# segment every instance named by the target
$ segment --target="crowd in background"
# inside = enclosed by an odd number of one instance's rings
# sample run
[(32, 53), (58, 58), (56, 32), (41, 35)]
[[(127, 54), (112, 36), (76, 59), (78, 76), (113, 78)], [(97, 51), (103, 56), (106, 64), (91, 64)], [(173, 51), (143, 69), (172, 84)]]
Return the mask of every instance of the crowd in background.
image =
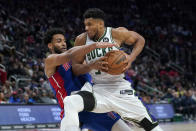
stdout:
[[(126, 73), (127, 77), (131, 78), (134, 87), (139, 95), (145, 103), (153, 103), (168, 102), (173, 104), (176, 113), (184, 114), (188, 118), (192, 118), (196, 117), (196, 60), (196, 28), (195, 24), (196, 20), (196, 13), (193, 0), (188, 1), (182, 0), (165, 1), (157, 0), (123, 0), (125, 1), (112, 0), (102, 1), (84, 0), (80, 3), (76, 0), (56, 0), (55, 2), (51, 0), (27, 1), (29, 0), (0, 0), (0, 6), (1, 10), (0, 15), (0, 103), (22, 103), (26, 104), (41, 103), (56, 103), (55, 97), (44, 74), (44, 59), (48, 52), (47, 46), (42, 43), (43, 35), (50, 27), (60, 27), (65, 30), (68, 47), (72, 47), (76, 36), (84, 31), (84, 27), (82, 15), (86, 9), (93, 7), (101, 8), (107, 14), (106, 21), (106, 26), (118, 27), (122, 26), (139, 33), (145, 38), (146, 44), (142, 53), (137, 59)], [(123, 47), (128, 53), (133, 48), (125, 45)], [(149, 92), (144, 90), (145, 88), (152, 89)]]

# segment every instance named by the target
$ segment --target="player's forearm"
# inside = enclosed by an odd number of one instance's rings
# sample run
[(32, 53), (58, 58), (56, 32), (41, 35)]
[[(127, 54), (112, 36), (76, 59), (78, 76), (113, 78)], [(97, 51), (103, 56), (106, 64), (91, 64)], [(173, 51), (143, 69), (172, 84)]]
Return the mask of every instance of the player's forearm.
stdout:
[(72, 70), (74, 74), (74, 75), (78, 76), (79, 75), (85, 74), (91, 71), (92, 69), (89, 64), (73, 64), (72, 66)]
[(86, 55), (86, 54), (91, 52), (92, 50), (96, 49), (96, 43), (88, 45), (78, 46), (74, 47), (69, 50), (69, 53), (71, 53), (72, 58), (76, 58), (78, 56), (82, 56)]
[(55, 67), (68, 62), (71, 60), (71, 55), (69, 53), (65, 52), (64, 53), (58, 54), (53, 54), (48, 56), (45, 60), (45, 65), (50, 68), (53, 67)]
[(136, 42), (134, 45), (133, 49), (130, 55), (128, 56), (130, 56), (129, 59), (129, 60), (133, 62), (139, 54), (140, 54), (144, 47), (145, 43), (145, 41), (143, 37), (140, 37)]
[(79, 57), (84, 56), (88, 53), (97, 48), (96, 43), (93, 43), (95, 44), (80, 46), (74, 47), (63, 53), (59, 54), (54, 54), (47, 58), (46, 60), (46, 64), (47, 64), (52, 67), (55, 66), (56, 66), (72, 61), (73, 59), (77, 59)]

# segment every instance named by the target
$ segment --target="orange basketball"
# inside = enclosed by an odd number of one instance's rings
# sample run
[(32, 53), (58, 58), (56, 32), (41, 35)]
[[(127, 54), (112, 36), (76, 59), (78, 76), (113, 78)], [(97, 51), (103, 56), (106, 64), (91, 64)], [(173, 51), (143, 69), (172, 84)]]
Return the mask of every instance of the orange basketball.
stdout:
[(126, 53), (122, 52), (124, 51), (117, 50), (113, 50), (109, 52), (104, 56), (107, 56), (108, 57), (106, 61), (108, 62), (108, 68), (109, 68), (107, 73), (111, 74), (112, 75), (118, 75), (123, 73), (123, 69), (128, 65), (124, 63), (126, 61), (127, 57), (126, 58)]

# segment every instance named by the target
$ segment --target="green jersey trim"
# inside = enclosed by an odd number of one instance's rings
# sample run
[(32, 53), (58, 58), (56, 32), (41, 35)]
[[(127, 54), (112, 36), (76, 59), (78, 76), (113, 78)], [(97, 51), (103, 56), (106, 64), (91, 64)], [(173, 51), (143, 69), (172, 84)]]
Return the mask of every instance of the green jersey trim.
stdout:
[(115, 43), (112, 36), (112, 26), (110, 29), (110, 38), (112, 43)]
[(107, 32), (107, 28), (106, 26), (104, 33), (98, 40), (99, 43), (102, 39), (103, 39)]

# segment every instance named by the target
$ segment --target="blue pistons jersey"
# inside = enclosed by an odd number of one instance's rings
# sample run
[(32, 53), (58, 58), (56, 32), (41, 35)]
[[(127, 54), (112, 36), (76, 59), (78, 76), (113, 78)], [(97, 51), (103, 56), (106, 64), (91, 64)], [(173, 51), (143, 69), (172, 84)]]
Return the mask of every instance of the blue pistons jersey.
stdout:
[[(75, 76), (72, 72), (72, 67), (70, 63), (66, 63), (66, 64), (61, 65), (56, 68), (56, 72), (49, 78), (49, 81), (57, 100), (60, 107), (62, 111), (60, 116), (61, 118), (62, 119), (64, 115), (64, 108), (63, 99), (71, 94), (71, 92), (80, 90), (85, 83), (87, 82), (91, 83), (91, 76), (88, 74), (77, 76)], [(115, 113), (111, 112), (107, 113), (100, 113), (84, 112), (80, 112), (79, 115), (79, 119), (81, 124), (81, 128), (86, 128), (90, 129), (94, 131), (110, 131), (115, 122), (119, 120), (120, 118), (120, 116)]]

